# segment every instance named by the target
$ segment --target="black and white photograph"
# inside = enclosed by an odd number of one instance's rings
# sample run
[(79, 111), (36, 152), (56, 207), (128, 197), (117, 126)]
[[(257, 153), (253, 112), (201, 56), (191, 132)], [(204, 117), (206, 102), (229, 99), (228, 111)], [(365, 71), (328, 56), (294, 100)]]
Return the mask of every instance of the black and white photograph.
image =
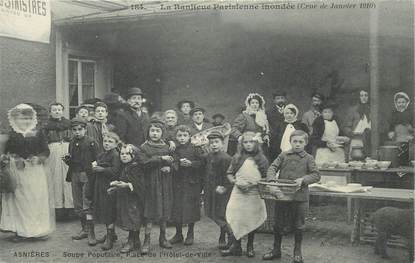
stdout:
[(262, 262), (297, 263), (414, 263), (415, 98), (414, 65), (415, 2), (411, 0), (0, 0), (0, 262), (52, 263), (67, 262), (194, 262), (199, 263), (222, 262), (239, 263)]

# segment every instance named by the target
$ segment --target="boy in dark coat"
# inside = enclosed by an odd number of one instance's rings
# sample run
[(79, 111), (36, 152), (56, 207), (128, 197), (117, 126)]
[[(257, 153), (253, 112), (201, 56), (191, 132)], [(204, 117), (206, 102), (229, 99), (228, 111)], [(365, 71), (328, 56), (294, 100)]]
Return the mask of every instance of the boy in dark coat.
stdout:
[(121, 165), (119, 154), (117, 147), (120, 140), (117, 134), (112, 132), (104, 133), (103, 140), (103, 148), (104, 152), (100, 153), (98, 156), (96, 164), (93, 168), (93, 175), (95, 178), (93, 187), (93, 195), (94, 217), (95, 221), (106, 225), (107, 233), (105, 237), (97, 242), (105, 242), (101, 248), (104, 250), (108, 250), (112, 248), (115, 237), (114, 223), (116, 218), (116, 206), (114, 196), (108, 195), (107, 190), (110, 186), (111, 182), (118, 179)]
[(75, 214), (76, 212), (80, 219), (82, 229), (80, 233), (72, 237), (75, 240), (83, 239), (88, 237), (88, 244), (92, 246), (96, 245), (93, 220), (91, 209), (91, 204), (90, 187), (88, 184), (88, 180), (92, 173), (92, 163), (96, 160), (98, 149), (97, 143), (91, 138), (85, 135), (86, 133), (86, 121), (77, 117), (71, 120), (71, 127), (73, 135), (74, 136), (69, 145), (68, 153), (64, 158), (64, 160), (69, 167), (66, 181), (71, 182)]
[(116, 225), (122, 229), (129, 232), (128, 240), (121, 249), (120, 253), (128, 253), (136, 249), (138, 250), (138, 255), (141, 255), (141, 244), (139, 236), (139, 231), (143, 222), (145, 190), (144, 179), (144, 175), (142, 167), (136, 159), (138, 150), (135, 146), (130, 144), (121, 146), (120, 157), (122, 163), (121, 172), (118, 180), (111, 182), (111, 188), (107, 189), (111, 195), (115, 190), (116, 194)]
[(229, 231), (227, 227), (226, 216), (225, 218), (226, 207), (233, 187), (227, 178), (227, 172), (232, 158), (223, 150), (224, 142), (224, 136), (218, 131), (213, 131), (208, 136), (210, 146), (211, 150), (206, 157), (206, 170), (204, 183), (205, 199), (205, 207), (206, 215), (214, 221), (220, 228), (219, 244), (218, 248), (223, 250), (229, 248), (229, 243), (226, 245), (226, 232), (229, 236)]
[(200, 201), (201, 183), (202, 177), (201, 173), (202, 159), (202, 154), (201, 150), (190, 143), (190, 128), (183, 125), (177, 127), (176, 135), (177, 147), (173, 157), (175, 161), (175, 170), (173, 176), (173, 189), (174, 199), (172, 213), (172, 220), (176, 226), (176, 234), (170, 241), (171, 244), (179, 243), (183, 242), (182, 225), (187, 223), (188, 229), (186, 239), (184, 242), (185, 245), (192, 245), (194, 241), (194, 223), (200, 220)]
[(271, 260), (281, 258), (281, 245), (282, 235), (286, 233), (293, 228), (295, 241), (294, 252), (294, 263), (303, 263), (301, 248), (302, 238), (302, 232), (304, 228), (306, 214), (308, 210), (309, 200), (309, 194), (308, 185), (320, 181), (320, 175), (315, 162), (313, 156), (307, 153), (304, 149), (308, 141), (308, 134), (301, 130), (295, 130), (290, 136), (290, 141), (292, 149), (281, 153), (274, 161), (269, 168), (267, 172), (267, 180), (271, 181), (276, 179), (277, 173), (279, 171), (279, 179), (286, 179), (293, 180), (302, 187), (294, 194), (294, 201), (290, 202), (276, 202), (275, 209), (274, 242), (274, 247), (272, 251), (263, 256), (263, 260)]

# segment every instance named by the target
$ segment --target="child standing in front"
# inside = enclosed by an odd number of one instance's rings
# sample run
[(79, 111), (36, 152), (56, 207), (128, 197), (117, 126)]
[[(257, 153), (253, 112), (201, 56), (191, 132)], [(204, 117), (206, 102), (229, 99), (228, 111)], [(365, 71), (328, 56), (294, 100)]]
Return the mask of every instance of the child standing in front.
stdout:
[(139, 152), (139, 162), (143, 165), (146, 183), (146, 193), (144, 215), (146, 222), (145, 238), (142, 249), (142, 254), (147, 254), (150, 246), (150, 238), (152, 223), (155, 222), (159, 223), (160, 228), (159, 243), (160, 247), (169, 249), (173, 247), (166, 238), (166, 223), (171, 216), (173, 196), (172, 179), (172, 169), (174, 160), (170, 152), (168, 144), (163, 141), (164, 125), (163, 121), (156, 119), (152, 119), (149, 126), (147, 136), (147, 141), (141, 145)]
[(266, 173), (268, 168), (268, 163), (267, 159), (263, 153), (259, 142), (260, 138), (253, 132), (246, 132), (241, 135), (238, 147), (238, 152), (233, 158), (227, 173), (229, 181), (234, 185), (231, 195), (226, 208), (226, 219), (233, 234), (232, 239), (232, 244), (229, 249), (222, 251), (222, 256), (242, 256), (241, 239), (243, 236), (248, 235), (247, 250), (246, 257), (254, 257), (254, 231), (265, 222), (267, 216), (265, 203), (259, 194), (258, 183), (261, 179), (266, 177)]
[(92, 163), (96, 160), (98, 149), (96, 142), (91, 138), (86, 135), (86, 121), (77, 117), (71, 120), (71, 126), (73, 137), (69, 145), (68, 154), (64, 157), (64, 161), (69, 165), (66, 181), (71, 182), (74, 207), (75, 213), (79, 216), (82, 228), (79, 234), (72, 237), (72, 239), (77, 240), (88, 238), (88, 244), (92, 246), (96, 245), (93, 220), (91, 208), (91, 199), (87, 197), (89, 185), (88, 184), (88, 179), (92, 173)]
[[(198, 148), (190, 143), (190, 128), (184, 125), (178, 125), (176, 132), (176, 140), (178, 144), (173, 157), (175, 161), (175, 170), (173, 174), (173, 186), (174, 198), (172, 214), (172, 221), (176, 227), (176, 234), (170, 241), (171, 244), (182, 243), (184, 240), (184, 245), (192, 245), (194, 241), (194, 226), (196, 222), (200, 220), (200, 199), (202, 176), (202, 152), (200, 148)], [(187, 224), (188, 228), (186, 239), (183, 238), (182, 229), (183, 224)]]
[[(205, 162), (206, 163), (204, 184), (205, 200), (205, 207), (206, 215), (213, 220), (220, 228), (219, 244), (218, 249), (225, 249), (229, 248), (230, 242), (229, 234), (230, 232), (227, 226), (225, 215), (226, 207), (233, 187), (227, 178), (226, 173), (232, 159), (224, 150), (224, 135), (218, 131), (213, 131), (207, 136), (211, 150), (206, 157)], [(226, 234), (228, 234), (228, 243), (226, 243)]]
[(107, 250), (111, 249), (116, 238), (115, 233), (114, 224), (116, 217), (115, 197), (108, 195), (107, 190), (110, 186), (111, 182), (118, 179), (121, 165), (120, 161), (119, 152), (117, 148), (120, 139), (118, 135), (112, 132), (108, 132), (103, 135), (103, 152), (98, 155), (97, 161), (93, 168), (93, 175), (95, 179), (92, 186), (93, 199), (94, 221), (97, 223), (101, 223), (106, 225), (107, 233), (105, 237), (97, 242), (104, 242), (103, 246), (101, 246), (102, 250)]
[(108, 190), (109, 195), (113, 195), (114, 191), (116, 192), (116, 225), (122, 229), (129, 232), (128, 240), (121, 249), (120, 253), (128, 253), (138, 249), (138, 255), (141, 255), (141, 245), (139, 233), (143, 220), (144, 202), (145, 194), (144, 176), (141, 165), (137, 162), (137, 155), (138, 149), (134, 146), (130, 144), (122, 146), (120, 150), (120, 157), (122, 164), (119, 179), (111, 182), (111, 186)]
[(275, 209), (274, 244), (273, 250), (263, 256), (263, 260), (271, 260), (281, 258), (281, 246), (282, 236), (294, 228), (294, 237), (295, 241), (293, 257), (294, 257), (294, 263), (303, 263), (301, 247), (306, 214), (308, 210), (309, 202), (309, 195), (308, 184), (317, 183), (320, 179), (320, 175), (313, 157), (304, 150), (308, 142), (308, 137), (307, 133), (301, 130), (295, 130), (290, 136), (291, 149), (280, 154), (274, 161), (269, 168), (267, 174), (267, 180), (271, 181), (276, 179), (278, 170), (280, 179), (286, 179), (295, 180), (302, 188), (296, 192), (293, 202), (276, 202)]

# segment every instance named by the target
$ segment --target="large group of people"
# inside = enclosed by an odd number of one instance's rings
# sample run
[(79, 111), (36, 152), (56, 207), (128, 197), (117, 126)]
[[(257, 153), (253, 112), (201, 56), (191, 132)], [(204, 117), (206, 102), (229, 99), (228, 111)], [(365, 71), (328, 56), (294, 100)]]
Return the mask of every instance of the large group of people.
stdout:
[[(14, 241), (45, 237), (55, 229), (55, 210), (73, 209), (79, 219), (81, 231), (73, 236), (74, 240), (87, 239), (90, 247), (102, 242), (102, 250), (110, 250), (117, 239), (115, 227), (128, 231), (128, 239), (121, 249), (122, 254), (137, 250), (143, 254), (149, 253), (151, 243), (150, 238), (153, 224), (159, 225), (159, 246), (168, 249), (179, 242), (191, 246), (195, 239), (194, 233), (195, 225), (200, 219), (200, 196), (203, 191), (205, 213), (219, 226), (218, 246), (223, 256), (242, 255), (241, 238), (248, 235), (247, 256), (254, 257), (254, 232), (268, 218), (265, 203), (260, 197), (257, 185), (260, 180), (291, 179), (302, 187), (296, 194), (293, 202), (276, 203), (274, 243), (273, 249), (262, 257), (265, 261), (280, 258), (282, 236), (293, 229), (295, 235), (294, 262), (302, 262), (301, 244), (305, 218), (308, 207), (308, 185), (319, 181), (320, 177), (317, 167), (331, 161), (348, 161), (351, 147), (363, 147), (367, 155), (370, 150), (371, 117), (368, 91), (360, 90), (358, 104), (352, 108), (343, 125), (336, 116), (336, 105), (318, 92), (311, 96), (311, 108), (301, 116), (296, 104), (288, 103), (286, 92), (275, 93), (270, 108), (266, 109), (264, 97), (257, 93), (250, 93), (245, 100), (245, 107), (232, 122), (229, 134), (214, 130), (207, 134), (208, 148), (192, 144), (191, 137), (201, 132), (224, 124), (225, 116), (219, 113), (215, 114), (212, 121), (206, 117), (206, 110), (190, 100), (179, 101), (176, 109), (150, 114), (143, 106), (144, 95), (140, 88), (128, 88), (125, 98), (115, 93), (107, 94), (103, 100), (96, 99), (77, 108), (75, 117), (69, 120), (64, 117), (65, 106), (57, 101), (49, 105), (50, 116), (46, 125), (39, 127), (36, 112), (29, 104), (20, 104), (8, 111), (11, 130), (4, 154), (10, 157), (10, 173), (18, 182), (13, 193), (3, 193), (0, 229), (15, 233)], [(403, 91), (394, 95), (396, 110), (392, 115), (388, 138), (397, 142), (402, 155), (408, 155), (408, 145), (414, 139), (413, 118), (409, 109), (410, 99)], [(107, 231), (104, 237), (96, 239), (94, 230), (95, 224), (105, 224)], [(169, 239), (165, 236), (168, 222), (175, 226), (175, 235)], [(140, 231), (144, 227), (144, 242), (140, 243)], [(183, 226), (187, 226), (187, 232), (184, 238)], [(225, 141), (229, 135), (229, 146)]]

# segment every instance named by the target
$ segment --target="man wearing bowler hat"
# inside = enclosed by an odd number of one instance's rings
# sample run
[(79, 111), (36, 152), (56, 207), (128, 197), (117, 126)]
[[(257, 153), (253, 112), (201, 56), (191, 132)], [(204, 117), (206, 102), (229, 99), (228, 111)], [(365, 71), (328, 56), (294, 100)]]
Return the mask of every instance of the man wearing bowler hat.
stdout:
[(269, 156), (270, 160), (274, 160), (280, 152), (279, 146), (279, 142), (277, 140), (279, 132), (280, 134), (279, 128), (284, 121), (284, 109), (287, 104), (287, 96), (286, 92), (282, 90), (279, 90), (273, 93), (273, 103), (272, 107), (266, 113), (269, 124), (270, 130), (270, 145)]
[(143, 103), (143, 94), (140, 88), (136, 87), (133, 87), (128, 89), (126, 96), (126, 100), (128, 105), (123, 112), (119, 114), (119, 117), (115, 124), (119, 136), (124, 143), (132, 144), (138, 147), (145, 141), (146, 133), (147, 128), (149, 124), (149, 117), (147, 113), (143, 112), (141, 108)]

